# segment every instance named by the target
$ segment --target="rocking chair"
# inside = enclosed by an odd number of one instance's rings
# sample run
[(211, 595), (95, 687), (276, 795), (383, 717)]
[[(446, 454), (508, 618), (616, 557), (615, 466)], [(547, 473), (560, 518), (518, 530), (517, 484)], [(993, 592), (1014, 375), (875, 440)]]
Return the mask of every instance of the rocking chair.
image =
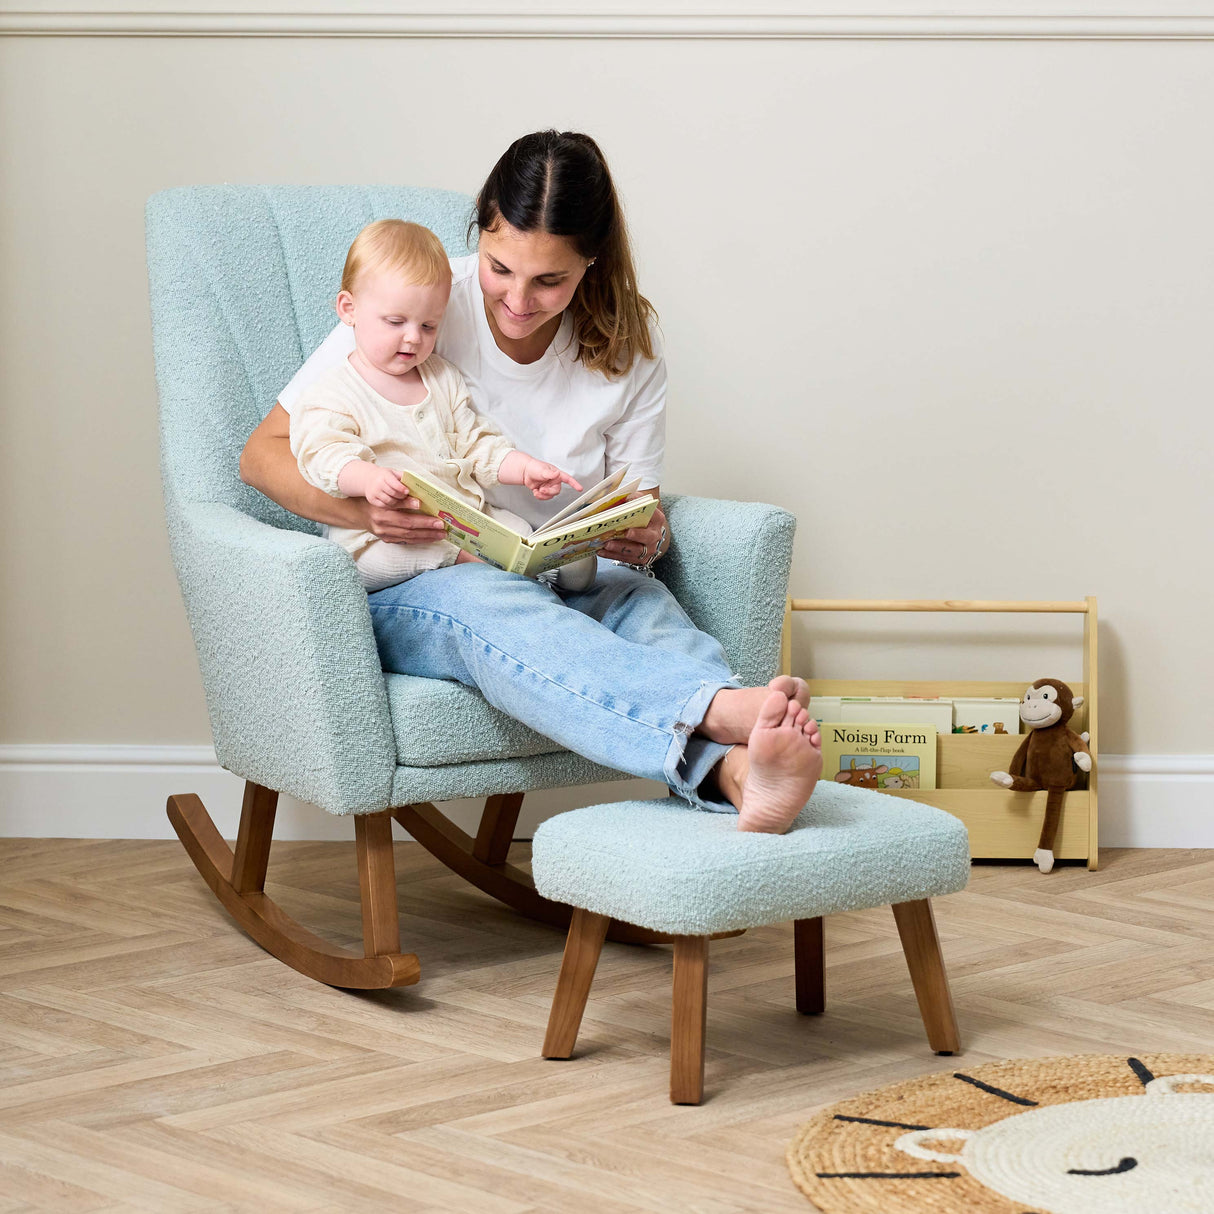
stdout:
[[(172, 553), (198, 655), (218, 761), (247, 782), (235, 850), (224, 841), (197, 795), (170, 796), (167, 814), (192, 861), (225, 908), (264, 949), (304, 974), (338, 988), (383, 988), (417, 982), (418, 957), (400, 950), (391, 821), (478, 888), (525, 914), (564, 928), (572, 911), (537, 894), (528, 874), (506, 861), (525, 791), (621, 778), (491, 708), (478, 693), (458, 683), (385, 673), (380, 669), (365, 594), (345, 550), (320, 538), (315, 524), (292, 515), (239, 480), (238, 461), (244, 442), (299, 366), (331, 328), (335, 278), (351, 239), (368, 221), (401, 216), (434, 229), (452, 255), (463, 255), (471, 199), (446, 191), (402, 188), (224, 186), (172, 189), (153, 196), (147, 206), (147, 242), (166, 510)], [(792, 515), (770, 506), (668, 496), (663, 500), (675, 541), (657, 571), (698, 626), (718, 637), (745, 682), (762, 683), (776, 672), (794, 525)], [(363, 953), (329, 944), (287, 916), (264, 891), (278, 792), (354, 819), (363, 921)], [(435, 805), (466, 796), (487, 798), (475, 839), (458, 828)], [(615, 939), (662, 940), (658, 933), (619, 924)]]

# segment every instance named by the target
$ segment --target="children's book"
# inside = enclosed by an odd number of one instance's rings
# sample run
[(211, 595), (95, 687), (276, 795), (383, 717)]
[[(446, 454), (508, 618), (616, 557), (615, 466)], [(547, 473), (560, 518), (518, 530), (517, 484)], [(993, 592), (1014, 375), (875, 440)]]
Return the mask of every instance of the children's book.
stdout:
[(893, 791), (900, 789), (934, 789), (936, 785), (936, 752), (937, 734), (934, 726), (917, 722), (850, 722), (824, 724), (820, 726), (824, 761), (823, 778), (872, 790)]
[(627, 500), (640, 482), (626, 482), (626, 467), (592, 487), (527, 537), (481, 511), (416, 471), (407, 470), (401, 478), (421, 504), (422, 511), (444, 521), (447, 540), (493, 566), (532, 577), (598, 551), (617, 530), (646, 526), (659, 502), (649, 495)]
[(1020, 733), (1019, 698), (990, 698), (956, 697), (954, 701), (953, 733), (966, 734), (1015, 734)]
[(939, 733), (950, 733), (953, 726), (953, 704), (951, 700), (935, 697), (851, 697), (843, 696), (837, 720), (841, 722), (912, 722), (930, 725)]

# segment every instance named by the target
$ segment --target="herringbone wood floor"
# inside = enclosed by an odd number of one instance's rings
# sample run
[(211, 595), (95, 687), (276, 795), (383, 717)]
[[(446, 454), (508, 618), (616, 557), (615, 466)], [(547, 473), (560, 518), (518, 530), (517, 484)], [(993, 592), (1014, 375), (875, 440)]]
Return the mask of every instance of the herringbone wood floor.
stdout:
[[(560, 955), (560, 934), (517, 917), (470, 889), (412, 843), (396, 846), (404, 947), (422, 958), (419, 986), (361, 995), (320, 987), (265, 955), (233, 926), (174, 842), (0, 840), (0, 1210), (467, 1211), (487, 1214), (810, 1211), (784, 1171), (783, 1150), (799, 1123), (821, 1104), (957, 1062), (928, 1052), (889, 910), (843, 915), (827, 921), (827, 1015), (806, 1019), (793, 1010), (791, 926), (774, 926), (712, 944), (706, 1098), (701, 1108), (672, 1107), (667, 1100), (670, 950), (606, 945), (574, 1060), (546, 1063), (538, 1055)], [(1214, 1050), (1214, 852), (1106, 852), (1101, 871), (979, 865), (967, 891), (935, 904), (969, 1066), (1004, 1057), (1073, 1052)], [(268, 890), (306, 924), (349, 946), (361, 942), (353, 845), (281, 843), (273, 852)]]

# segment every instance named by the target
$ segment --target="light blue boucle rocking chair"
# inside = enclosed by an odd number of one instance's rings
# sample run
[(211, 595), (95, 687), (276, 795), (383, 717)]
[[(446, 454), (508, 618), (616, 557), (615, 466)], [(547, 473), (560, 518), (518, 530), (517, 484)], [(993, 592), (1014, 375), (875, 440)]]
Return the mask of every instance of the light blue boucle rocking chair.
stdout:
[[(417, 982), (418, 958), (401, 952), (391, 840), (393, 817), (420, 843), (478, 887), (526, 914), (557, 924), (569, 923), (570, 909), (537, 895), (528, 875), (507, 863), (507, 851), (525, 791), (620, 778), (494, 710), (475, 691), (456, 683), (382, 673), (364, 594), (348, 554), (238, 479), (242, 445), (290, 378), (333, 325), (332, 301), (347, 246), (362, 225), (387, 215), (413, 219), (436, 231), (452, 255), (464, 253), (471, 198), (446, 191), (399, 188), (224, 186), (175, 189), (155, 195), (147, 206), (147, 242), (157, 380), (161, 405), (162, 472), (172, 553), (197, 650), (218, 761), (247, 782), (235, 851), (224, 842), (197, 796), (170, 797), (167, 812), (189, 855), (221, 902), (260, 945), (306, 975), (338, 987), (377, 988)], [(698, 626), (718, 637), (745, 683), (763, 683), (776, 672), (794, 526), (792, 515), (770, 506), (666, 496), (673, 545), (657, 571)], [(354, 818), (364, 927), (364, 953), (333, 946), (292, 921), (265, 894), (264, 885), (278, 792)], [(475, 839), (455, 827), (433, 803), (480, 795), (488, 799)], [(619, 924), (614, 939), (655, 940), (661, 934)]]

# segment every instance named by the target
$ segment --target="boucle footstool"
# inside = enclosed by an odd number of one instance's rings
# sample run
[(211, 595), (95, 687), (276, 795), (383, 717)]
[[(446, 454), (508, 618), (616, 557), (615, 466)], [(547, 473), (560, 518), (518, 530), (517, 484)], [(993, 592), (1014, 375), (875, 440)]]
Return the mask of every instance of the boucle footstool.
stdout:
[(734, 815), (699, 811), (674, 798), (597, 805), (563, 813), (541, 824), (533, 839), (533, 875), (537, 892), (574, 908), (543, 1049), (546, 1058), (570, 1058), (605, 936), (613, 918), (675, 936), (671, 1048), (671, 1102), (698, 1105), (703, 1087), (708, 944), (710, 936), (793, 919), (796, 1007), (807, 1015), (824, 1011), (823, 916), (891, 904), (930, 1046), (939, 1055), (959, 1051), (959, 1036), (929, 898), (964, 889), (969, 875), (968, 837), (962, 821), (929, 805), (839, 784), (823, 782), (785, 835), (739, 833)]

